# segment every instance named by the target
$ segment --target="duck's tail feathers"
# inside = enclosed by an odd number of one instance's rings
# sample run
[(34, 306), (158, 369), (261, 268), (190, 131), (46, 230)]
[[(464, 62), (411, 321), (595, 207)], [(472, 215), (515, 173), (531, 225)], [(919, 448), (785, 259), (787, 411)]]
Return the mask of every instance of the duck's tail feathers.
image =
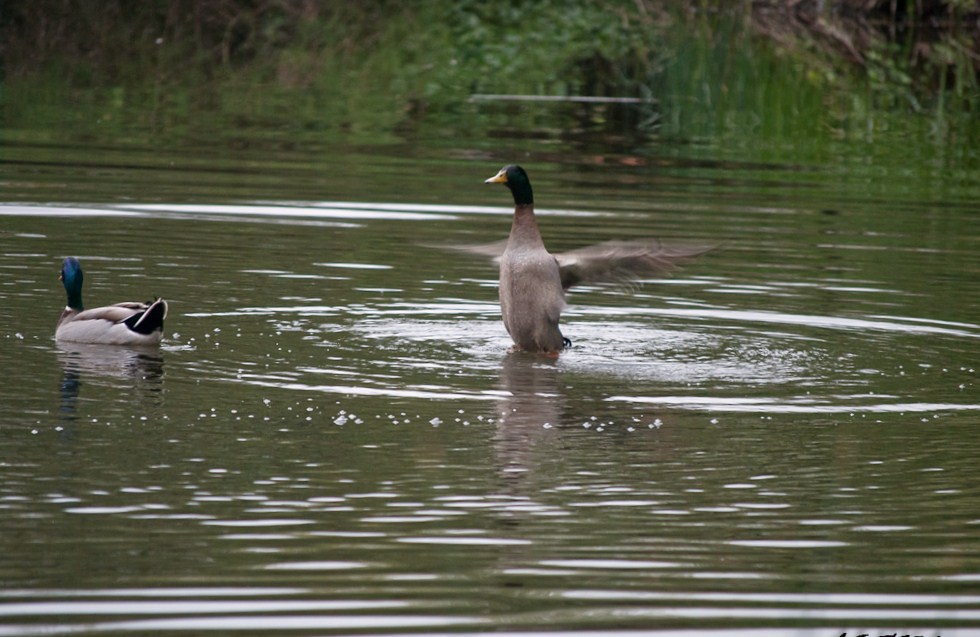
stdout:
[(135, 332), (148, 335), (158, 331), (162, 331), (164, 320), (167, 316), (168, 308), (166, 301), (161, 298), (156, 298), (144, 312), (135, 314), (125, 321), (129, 329)]

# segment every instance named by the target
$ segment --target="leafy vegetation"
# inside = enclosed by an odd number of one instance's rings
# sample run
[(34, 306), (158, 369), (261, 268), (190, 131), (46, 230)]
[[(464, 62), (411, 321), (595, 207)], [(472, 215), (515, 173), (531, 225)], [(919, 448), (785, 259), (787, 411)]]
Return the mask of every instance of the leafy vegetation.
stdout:
[[(215, 112), (247, 123), (268, 122), (305, 129), (382, 131), (471, 112), (472, 94), (629, 96), (640, 100), (623, 125), (672, 134), (725, 135), (726, 131), (752, 131), (768, 137), (800, 136), (802, 122), (816, 130), (864, 128), (878, 111), (930, 113), (940, 127), (974, 114), (980, 101), (977, 6), (973, 0), (854, 0), (818, 1), (607, 0), (584, 3), (560, 0), (486, 2), (433, 0), (421, 3), (294, 0), (232, 0), (151, 2), (60, 0), (7, 0), (0, 8), (0, 67), (3, 73), (2, 105), (7, 122), (45, 116), (34, 105), (56, 102), (81, 104), (80, 113), (98, 112), (100, 121), (134, 121), (145, 127), (192, 131), (199, 112)], [(589, 107), (586, 118), (615, 121), (611, 108)]]

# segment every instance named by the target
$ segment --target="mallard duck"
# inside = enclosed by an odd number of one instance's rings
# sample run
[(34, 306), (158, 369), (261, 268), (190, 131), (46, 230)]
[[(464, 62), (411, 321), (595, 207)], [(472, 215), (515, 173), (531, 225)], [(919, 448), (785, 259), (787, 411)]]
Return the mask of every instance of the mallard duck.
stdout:
[(534, 214), (533, 192), (527, 174), (519, 165), (508, 165), (484, 182), (504, 184), (513, 194), (515, 207), (510, 234), (506, 241), (477, 246), (461, 246), (462, 249), (494, 257), (499, 263), (499, 297), (503, 321), (516, 349), (555, 355), (571, 345), (571, 341), (563, 336), (558, 326), (560, 314), (565, 305), (564, 291), (575, 285), (588, 282), (620, 281), (665, 274), (674, 268), (677, 262), (703, 254), (713, 248), (705, 245), (667, 245), (656, 239), (644, 239), (605, 242), (559, 254), (550, 254), (544, 245)]
[(79, 261), (72, 256), (64, 260), (60, 277), (67, 294), (67, 306), (58, 321), (55, 335), (57, 340), (69, 342), (122, 345), (156, 345), (160, 343), (163, 333), (163, 325), (168, 309), (166, 301), (160, 298), (148, 303), (126, 302), (108, 306), (85, 310), (82, 301), (83, 274)]

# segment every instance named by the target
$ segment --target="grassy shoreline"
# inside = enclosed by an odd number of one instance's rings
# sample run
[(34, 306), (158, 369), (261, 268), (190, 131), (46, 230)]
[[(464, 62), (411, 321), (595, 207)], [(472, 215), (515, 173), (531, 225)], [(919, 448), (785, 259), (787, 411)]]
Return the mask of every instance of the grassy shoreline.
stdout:
[[(857, 135), (883, 113), (908, 113), (928, 120), (934, 129), (969, 126), (980, 102), (976, 33), (966, 28), (977, 13), (976, 3), (961, 0), (905, 2), (803, 2), (786, 4), (768, 0), (728, 3), (641, 0), (582, 3), (546, 0), (530, 4), (435, 0), (420, 3), (274, 2), (270, 0), (155, 3), (13, 0), (0, 9), (0, 60), (3, 71), (0, 102), (7, 123), (43, 118), (43, 105), (79, 104), (79, 111), (152, 129), (192, 128), (196, 113), (216, 113), (248, 123), (342, 131), (403, 130), (473, 114), (469, 98), (474, 93), (622, 96), (639, 97), (647, 104), (618, 125), (671, 134), (715, 136), (737, 131), (778, 138), (804, 134)], [(612, 118), (609, 109), (595, 108), (585, 118)]]

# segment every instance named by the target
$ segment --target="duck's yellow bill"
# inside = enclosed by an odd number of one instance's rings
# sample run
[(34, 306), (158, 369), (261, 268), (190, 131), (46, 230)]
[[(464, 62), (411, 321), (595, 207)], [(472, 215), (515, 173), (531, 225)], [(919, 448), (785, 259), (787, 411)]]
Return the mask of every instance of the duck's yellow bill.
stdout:
[(505, 170), (502, 169), (494, 176), (486, 180), (485, 179), (485, 183), (507, 183), (507, 176)]

